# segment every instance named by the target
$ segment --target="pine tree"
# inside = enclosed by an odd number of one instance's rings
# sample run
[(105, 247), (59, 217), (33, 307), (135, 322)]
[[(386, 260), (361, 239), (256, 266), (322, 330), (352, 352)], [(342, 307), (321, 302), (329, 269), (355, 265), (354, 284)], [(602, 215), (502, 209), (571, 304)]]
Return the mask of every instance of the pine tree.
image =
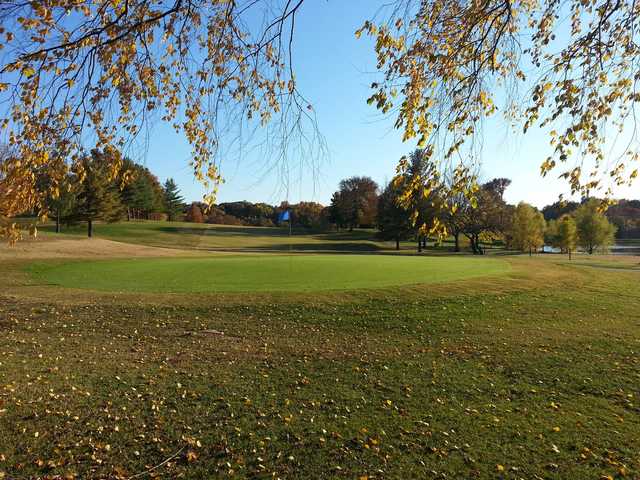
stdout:
[(164, 185), (163, 192), (163, 196), (165, 212), (167, 213), (169, 221), (173, 221), (182, 210), (184, 205), (184, 199), (180, 194), (179, 190), (176, 183), (172, 178), (168, 178)]
[(111, 160), (107, 158), (110, 153), (100, 151), (96, 149), (91, 152), (91, 156), (86, 157), (81, 161), (82, 169), (81, 181), (73, 214), (74, 219), (87, 222), (87, 231), (88, 237), (92, 237), (93, 231), (93, 221), (98, 220), (109, 222), (114, 222), (120, 220), (124, 213), (124, 208), (121, 202), (119, 192), (115, 182), (111, 181), (106, 171)]

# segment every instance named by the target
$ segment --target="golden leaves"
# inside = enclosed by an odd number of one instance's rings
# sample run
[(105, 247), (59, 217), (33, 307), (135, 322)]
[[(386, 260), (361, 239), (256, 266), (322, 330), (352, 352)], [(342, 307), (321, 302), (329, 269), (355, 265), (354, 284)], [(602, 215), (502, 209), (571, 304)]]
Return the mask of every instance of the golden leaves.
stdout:
[(29, 79), (30, 78), (34, 76), (36, 72), (35, 71), (31, 66), (25, 66), (22, 70), (22, 74)]

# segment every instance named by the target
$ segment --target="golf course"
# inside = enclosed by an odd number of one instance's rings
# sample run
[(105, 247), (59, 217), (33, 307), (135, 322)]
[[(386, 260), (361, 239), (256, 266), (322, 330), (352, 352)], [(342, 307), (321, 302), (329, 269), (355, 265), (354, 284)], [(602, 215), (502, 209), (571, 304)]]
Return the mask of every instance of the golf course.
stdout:
[(445, 245), (433, 245), (417, 256), (407, 243), (399, 252), (367, 230), (326, 234), (295, 232), (290, 238), (284, 229), (173, 224), (166, 222), (126, 222), (96, 226), (96, 238), (85, 239), (72, 229), (58, 235), (45, 227), (38, 237), (0, 250), (3, 274), (0, 280), (0, 478), (527, 478), (636, 478), (640, 474), (639, 349), (640, 341), (640, 262), (637, 256), (522, 255), (497, 250), (484, 256), (448, 253)]
[(192, 292), (248, 292), (346, 290), (390, 287), (404, 285), (438, 283), (503, 273), (508, 270), (508, 263), (493, 259), (427, 257), (423, 258), (376, 255), (306, 255), (292, 256), (244, 255), (213, 258), (147, 259), (71, 262), (60, 265), (35, 264), (28, 269), (35, 278), (43, 282), (70, 288), (87, 288), (95, 290), (115, 291), (185, 293)]

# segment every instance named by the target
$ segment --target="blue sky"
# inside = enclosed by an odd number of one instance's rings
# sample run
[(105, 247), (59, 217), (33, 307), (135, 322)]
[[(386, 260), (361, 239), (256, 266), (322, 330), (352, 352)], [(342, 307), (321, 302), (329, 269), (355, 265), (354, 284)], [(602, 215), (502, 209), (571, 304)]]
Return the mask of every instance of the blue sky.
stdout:
[[(353, 32), (384, 2), (373, 0), (317, 0), (304, 3), (297, 18), (294, 57), (299, 89), (311, 102), (317, 115), (320, 130), (326, 140), (329, 153), (317, 175), (310, 171), (290, 181), (288, 196), (282, 178), (276, 173), (265, 176), (257, 166), (264, 160), (257, 158), (222, 158), (222, 173), (226, 181), (219, 189), (218, 202), (241, 200), (260, 201), (276, 204), (283, 200), (294, 202), (305, 200), (328, 204), (340, 180), (353, 175), (369, 175), (381, 185), (393, 176), (398, 159), (415, 148), (415, 142), (402, 143), (400, 132), (393, 129), (393, 120), (380, 118), (374, 107), (366, 105), (370, 84), (375, 78), (375, 55), (370, 41), (364, 38), (356, 39)], [(548, 138), (541, 133), (533, 131), (525, 135), (514, 132), (498, 117), (484, 125), (482, 177), (487, 180), (497, 176), (510, 178), (513, 182), (506, 194), (507, 201), (514, 203), (523, 200), (541, 207), (556, 200), (559, 194), (569, 192), (565, 182), (539, 176), (539, 166), (548, 153)], [(166, 125), (158, 124), (152, 130), (143, 162), (164, 181), (168, 177), (174, 177), (187, 200), (199, 200), (204, 190), (193, 178), (188, 162), (190, 148), (187, 142)], [(639, 197), (640, 185), (615, 192), (620, 196)]]

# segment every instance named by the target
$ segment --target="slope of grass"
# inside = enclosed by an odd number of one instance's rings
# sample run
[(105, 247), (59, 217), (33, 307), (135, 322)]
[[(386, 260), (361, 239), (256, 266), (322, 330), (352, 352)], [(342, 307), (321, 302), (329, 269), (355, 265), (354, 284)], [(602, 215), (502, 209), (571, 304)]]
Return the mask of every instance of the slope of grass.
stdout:
[(632, 479), (640, 477), (640, 355), (640, 275), (637, 271), (588, 268), (557, 264), (551, 258), (511, 258), (509, 273), (455, 283), (363, 291), (272, 294), (136, 294), (71, 291), (55, 286), (28, 284), (23, 264), (5, 262), (0, 288), (0, 478), (34, 478), (118, 479), (139, 478), (333, 478)]
[(40, 263), (29, 266), (29, 270), (38, 281), (68, 287), (112, 291), (165, 292), (228, 292), (341, 290), (367, 288), (378, 288), (401, 285), (444, 282), (480, 276), (504, 273), (508, 270), (508, 264), (504, 260), (465, 257), (424, 257), (381, 255), (264, 255), (218, 256), (202, 258), (155, 258), (57, 263)]
[[(236, 251), (242, 250), (271, 251), (374, 251), (384, 247), (385, 243), (376, 241), (374, 230), (357, 230), (353, 232), (313, 233), (297, 229), (291, 237), (288, 228), (215, 225), (179, 222), (133, 221), (108, 224), (95, 224), (95, 236), (112, 240), (160, 247)], [(86, 226), (80, 225), (69, 228), (64, 228), (62, 234), (86, 235)], [(45, 226), (42, 231), (49, 232), (54, 231), (51, 226)]]

